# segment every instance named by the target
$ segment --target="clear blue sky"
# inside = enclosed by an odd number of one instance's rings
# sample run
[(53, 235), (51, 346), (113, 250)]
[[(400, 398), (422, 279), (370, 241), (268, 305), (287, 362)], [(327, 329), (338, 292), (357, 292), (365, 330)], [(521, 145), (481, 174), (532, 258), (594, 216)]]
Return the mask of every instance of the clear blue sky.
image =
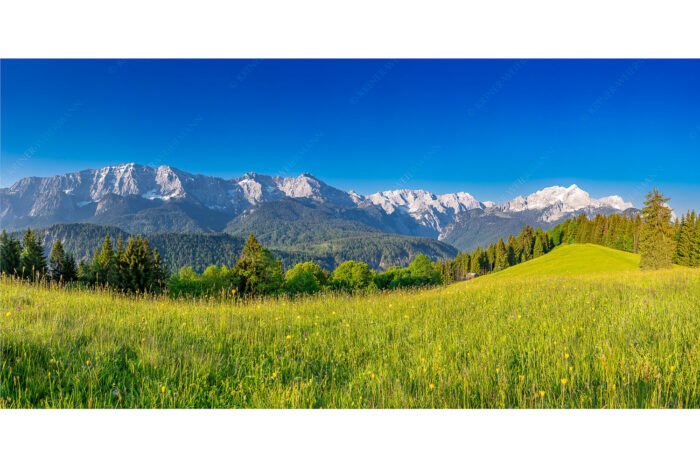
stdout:
[(1, 61), (0, 144), (0, 185), (7, 186), (28, 175), (46, 176), (126, 162), (154, 165), (168, 164), (190, 172), (232, 177), (248, 172), (289, 175), (309, 172), (335, 186), (364, 193), (397, 188), (422, 188), (438, 193), (466, 191), (483, 200), (501, 201), (551, 185), (576, 183), (596, 197), (616, 193), (639, 206), (649, 186), (656, 184), (672, 198), (671, 205), (678, 211), (700, 207), (700, 60), (398, 60), (5, 60)]

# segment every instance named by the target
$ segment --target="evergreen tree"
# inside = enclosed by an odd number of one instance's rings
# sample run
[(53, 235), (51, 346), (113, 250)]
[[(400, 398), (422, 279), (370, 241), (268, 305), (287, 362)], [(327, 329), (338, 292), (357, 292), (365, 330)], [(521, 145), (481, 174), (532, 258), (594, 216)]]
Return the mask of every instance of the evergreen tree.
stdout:
[(24, 248), (20, 256), (20, 266), (24, 277), (28, 277), (33, 279), (37, 279), (45, 275), (47, 268), (46, 259), (43, 248), (43, 242), (41, 236), (28, 228), (23, 238), (22, 243)]
[(78, 279), (78, 271), (76, 268), (76, 264), (75, 259), (72, 253), (64, 256), (63, 267), (63, 282), (70, 282), (74, 281)]
[(700, 216), (696, 216), (694, 210), (691, 215), (693, 220), (694, 226), (694, 232), (693, 236), (691, 262), (691, 266), (700, 266)]
[(7, 232), (3, 229), (0, 235), (0, 272), (10, 275), (14, 275), (20, 272), (20, 267), (21, 246), (19, 240), (14, 237), (14, 235), (8, 235)]
[(671, 217), (671, 210), (667, 205), (669, 198), (665, 198), (655, 187), (646, 197), (642, 211), (643, 221), (639, 242), (639, 251), (641, 256), (640, 269), (658, 269), (671, 267), (674, 247), (672, 236)]
[(495, 270), (502, 270), (508, 267), (508, 257), (506, 248), (502, 238), (501, 237), (495, 247)]
[(60, 240), (58, 238), (55, 242), (50, 255), (49, 264), (49, 270), (52, 281), (60, 281), (64, 279), (64, 271), (67, 258)]
[(533, 250), (533, 258), (536, 258), (540, 256), (544, 255), (545, 252), (541, 237), (537, 235), (535, 242)]
[(283, 278), (281, 264), (273, 256), (269, 251), (261, 246), (255, 237), (252, 232), (246, 241), (240, 258), (233, 271), (240, 279), (239, 289), (240, 293), (249, 295), (274, 293), (282, 288), (283, 282)]
[(692, 225), (689, 225), (691, 221), (690, 216), (690, 212), (688, 212), (687, 216), (682, 216), (680, 223), (677, 228), (676, 239), (676, 246), (674, 254), (673, 262), (680, 265), (686, 266), (690, 266), (692, 261), (694, 229)]
[(486, 252), (486, 256), (488, 267), (488, 272), (493, 271), (493, 269), (495, 265), (495, 247), (493, 243), (491, 243), (487, 248)]

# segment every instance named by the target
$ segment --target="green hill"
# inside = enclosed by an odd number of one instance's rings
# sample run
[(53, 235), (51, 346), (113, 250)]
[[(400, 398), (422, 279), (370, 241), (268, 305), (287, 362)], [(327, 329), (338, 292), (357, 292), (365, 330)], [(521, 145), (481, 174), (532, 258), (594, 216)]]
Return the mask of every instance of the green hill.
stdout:
[(558, 247), (543, 256), (509, 268), (501, 272), (495, 273), (491, 277), (509, 277), (571, 275), (635, 271), (639, 269), (639, 255), (592, 244), (571, 244)]

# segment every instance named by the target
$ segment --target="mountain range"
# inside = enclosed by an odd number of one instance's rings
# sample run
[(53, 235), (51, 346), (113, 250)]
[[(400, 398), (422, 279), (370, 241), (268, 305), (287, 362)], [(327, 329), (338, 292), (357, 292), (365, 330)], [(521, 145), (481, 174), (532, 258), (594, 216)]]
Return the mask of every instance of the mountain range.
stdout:
[(631, 213), (637, 210), (618, 196), (595, 199), (576, 185), (548, 187), (526, 196), (520, 196), (501, 204), (478, 200), (466, 192), (438, 195), (422, 190), (403, 189), (364, 195), (335, 188), (307, 173), (292, 178), (251, 173), (229, 179), (189, 173), (170, 166), (151, 167), (131, 163), (49, 177), (29, 177), (20, 180), (10, 187), (0, 189), (0, 226), (14, 230), (30, 227), (46, 227), (54, 224), (85, 223), (114, 226), (130, 233), (226, 233), (243, 236), (253, 231), (266, 245), (288, 247), (317, 245), (342, 239), (385, 234), (430, 238), (462, 250), (486, 244), (519, 231), (524, 224), (546, 228), (578, 214)]

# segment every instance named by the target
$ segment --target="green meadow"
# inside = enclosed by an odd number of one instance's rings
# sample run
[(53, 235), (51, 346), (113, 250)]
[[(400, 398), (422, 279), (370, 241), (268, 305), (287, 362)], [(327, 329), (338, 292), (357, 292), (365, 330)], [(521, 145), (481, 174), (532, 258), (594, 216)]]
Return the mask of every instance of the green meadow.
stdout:
[(160, 296), (123, 296), (107, 290), (66, 289), (51, 285), (33, 285), (2, 277), (0, 404), (4, 408), (579, 408), (700, 408), (700, 270), (680, 267), (660, 272), (640, 272), (636, 255), (592, 245), (560, 246), (547, 255), (495, 274), (441, 288), (348, 295), (327, 293), (306, 298), (269, 298), (258, 301), (176, 300)]

